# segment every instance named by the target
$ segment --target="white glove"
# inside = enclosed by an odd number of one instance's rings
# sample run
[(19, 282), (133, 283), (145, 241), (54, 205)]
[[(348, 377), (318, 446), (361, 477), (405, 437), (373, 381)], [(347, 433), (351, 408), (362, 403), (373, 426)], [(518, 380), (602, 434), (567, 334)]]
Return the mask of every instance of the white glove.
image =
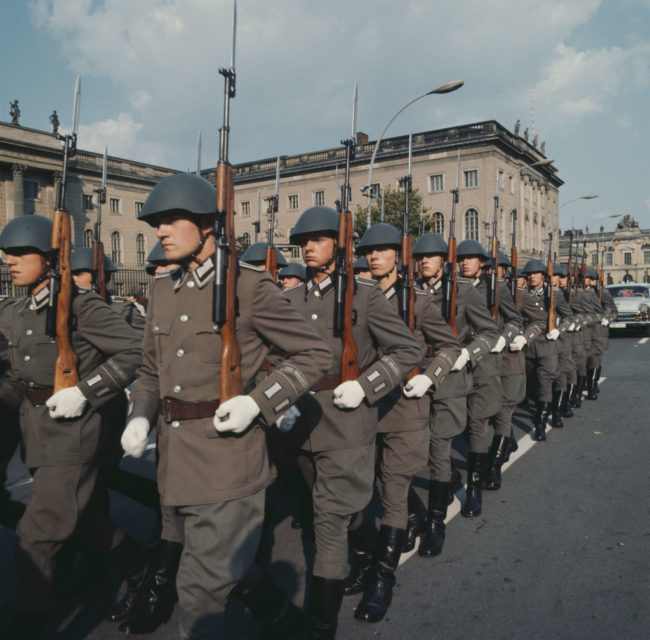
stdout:
[(408, 398), (422, 398), (424, 395), (434, 382), (426, 375), (424, 374), (415, 375), (411, 380), (408, 381), (403, 390), (403, 394)]
[(608, 319), (604, 317), (601, 321), (601, 325), (605, 327), (607, 327), (609, 325), (609, 321)]
[(78, 387), (78, 385), (60, 390), (51, 396), (46, 402), (49, 412), (50, 417), (55, 419), (60, 418), (76, 418), (81, 416), (87, 403), (87, 399)]
[(511, 342), (509, 346), (509, 350), (513, 352), (520, 352), (527, 343), (526, 338), (522, 335), (517, 335)]
[(365, 397), (365, 393), (359, 382), (355, 380), (343, 382), (333, 390), (333, 403), (340, 409), (353, 409), (358, 407)]
[(150, 429), (150, 423), (148, 419), (144, 417), (135, 417), (129, 421), (121, 437), (121, 445), (126, 453), (135, 458), (141, 457), (145, 449)]
[(546, 339), (550, 341), (556, 341), (558, 338), (560, 334), (559, 329), (555, 328), (550, 331), (550, 332), (546, 334)]
[(568, 328), (568, 331), (571, 332), (575, 332), (576, 330), (576, 323), (574, 322), (572, 322)]
[(294, 426), (297, 420), (297, 418), (301, 416), (300, 410), (294, 405), (293, 405), (288, 408), (286, 412), (275, 421), (276, 426), (280, 432), (285, 433), (291, 430)]
[(255, 400), (248, 395), (239, 395), (228, 400), (220, 404), (215, 413), (213, 424), (216, 430), (221, 433), (230, 432), (237, 433), (241, 433), (246, 430), (260, 412), (260, 409)]
[(497, 354), (501, 352), (505, 346), (506, 342), (506, 339), (502, 336), (500, 336), (495, 346), (491, 349), (490, 353), (497, 353)]
[(469, 361), (470, 359), (469, 351), (465, 348), (462, 348), (460, 355), (452, 367), (451, 371), (459, 371), (463, 369)]

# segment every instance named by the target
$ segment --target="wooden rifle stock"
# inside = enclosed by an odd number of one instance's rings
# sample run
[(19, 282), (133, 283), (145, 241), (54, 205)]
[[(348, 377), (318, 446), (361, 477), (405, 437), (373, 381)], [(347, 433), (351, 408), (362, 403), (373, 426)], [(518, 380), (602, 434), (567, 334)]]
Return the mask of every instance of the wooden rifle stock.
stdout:
[(517, 249), (513, 246), (511, 249), (511, 266), (512, 282), (511, 289), (515, 305), (517, 307), (518, 295), (518, 286), (517, 281), (518, 277), (517, 272)]
[[(402, 268), (402, 289), (405, 300), (405, 313), (403, 319), (412, 333), (415, 331), (415, 318), (414, 314), (415, 300), (415, 286), (413, 269), (412, 246), (412, 238), (408, 235), (403, 235), (401, 246)], [(409, 380), (420, 373), (420, 369), (417, 365), (406, 378)]]
[(492, 307), (491, 308), (492, 318), (496, 325), (498, 322), (498, 240), (495, 234), (492, 238), (491, 255), (492, 253), (492, 266), (490, 282), (491, 284)]
[(586, 288), (586, 265), (583, 260), (581, 267), (581, 273), (582, 287), (584, 291)]
[(448, 259), (449, 271), (448, 278), (450, 282), (449, 287), (450, 293), (449, 300), (445, 302), (448, 306), (448, 323), (456, 336), (458, 336), (458, 331), (456, 325), (456, 311), (457, 289), (457, 245), (455, 237), (450, 237), (448, 244)]
[(217, 209), (218, 215), (224, 215), (224, 232), (227, 245), (227, 262), (225, 286), (225, 319), (219, 330), (222, 341), (220, 387), (220, 403), (243, 393), (243, 385), (240, 366), (241, 352), (236, 336), (236, 289), (238, 266), (234, 230), (234, 190), (232, 176), (232, 167), (228, 162), (220, 161), (217, 166), (217, 178), (216, 182), (217, 196)]
[(277, 254), (275, 248), (271, 246), (267, 246), (266, 250), (265, 265), (265, 269), (271, 276), (276, 283), (277, 281)]
[(76, 369), (78, 358), (72, 347), (70, 334), (72, 297), (72, 277), (70, 267), (71, 222), (69, 213), (57, 209), (54, 213), (51, 247), (56, 260), (55, 281), (50, 282), (50, 287), (56, 287), (56, 336), (57, 356), (55, 365), (54, 392), (77, 385), (79, 381), (78, 373)]
[(92, 249), (92, 264), (97, 292), (104, 300), (108, 301), (106, 286), (105, 269), (104, 246), (102, 242), (93, 242)]
[(602, 290), (603, 286), (602, 277), (602, 272), (598, 263), (596, 267), (597, 274), (598, 290), (598, 295), (599, 301), (602, 305)]
[(345, 287), (343, 317), (343, 322), (340, 334), (342, 342), (341, 367), (341, 382), (356, 380), (359, 376), (358, 351), (353, 334), (352, 316), (354, 309), (354, 290), (355, 286), (353, 264), (352, 231), (352, 215), (350, 211), (340, 211), (339, 216), (338, 239), (338, 250), (344, 252), (345, 278)]
[(548, 285), (548, 332), (550, 333), (555, 327), (554, 298), (554, 290), (552, 278), (553, 278), (553, 265), (552, 261), (548, 261), (547, 265)]

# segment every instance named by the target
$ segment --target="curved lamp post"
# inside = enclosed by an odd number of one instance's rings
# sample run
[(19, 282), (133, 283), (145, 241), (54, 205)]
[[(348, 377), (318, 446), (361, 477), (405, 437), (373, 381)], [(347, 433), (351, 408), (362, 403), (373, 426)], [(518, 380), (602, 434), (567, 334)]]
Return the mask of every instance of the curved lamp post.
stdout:
[[(449, 93), (458, 89), (463, 86), (464, 80), (456, 80), (444, 84), (434, 89), (420, 95), (403, 105), (389, 120), (379, 136), (374, 147), (369, 167), (368, 178), (368, 182), (365, 189), (370, 197), (370, 186), (372, 182), (372, 172), (376, 156), (381, 142), (385, 133), (393, 121), (408, 107), (415, 102), (429, 95)], [(367, 226), (370, 227), (370, 207), (371, 201), (369, 197), (367, 215)]]

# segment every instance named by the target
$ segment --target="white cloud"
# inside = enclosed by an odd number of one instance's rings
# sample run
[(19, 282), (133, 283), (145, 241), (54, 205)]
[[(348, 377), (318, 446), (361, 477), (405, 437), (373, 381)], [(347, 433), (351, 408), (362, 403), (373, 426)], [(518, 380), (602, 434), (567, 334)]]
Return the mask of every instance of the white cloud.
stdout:
[(137, 134), (142, 128), (142, 124), (134, 121), (131, 114), (121, 113), (114, 119), (109, 119), (89, 125), (79, 125), (79, 139), (83, 141), (83, 147), (91, 151), (103, 152), (105, 144), (110, 146), (109, 152), (111, 156), (130, 158), (137, 156)]

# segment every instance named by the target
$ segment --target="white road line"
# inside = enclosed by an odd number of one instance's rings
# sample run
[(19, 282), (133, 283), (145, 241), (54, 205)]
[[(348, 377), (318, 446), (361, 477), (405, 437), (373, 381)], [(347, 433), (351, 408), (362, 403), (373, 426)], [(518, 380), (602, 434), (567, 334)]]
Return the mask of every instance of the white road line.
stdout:
[(638, 343), (639, 344), (643, 344), (647, 343), (650, 339), (650, 338), (646, 337), (645, 337), (641, 339), (640, 339)]

